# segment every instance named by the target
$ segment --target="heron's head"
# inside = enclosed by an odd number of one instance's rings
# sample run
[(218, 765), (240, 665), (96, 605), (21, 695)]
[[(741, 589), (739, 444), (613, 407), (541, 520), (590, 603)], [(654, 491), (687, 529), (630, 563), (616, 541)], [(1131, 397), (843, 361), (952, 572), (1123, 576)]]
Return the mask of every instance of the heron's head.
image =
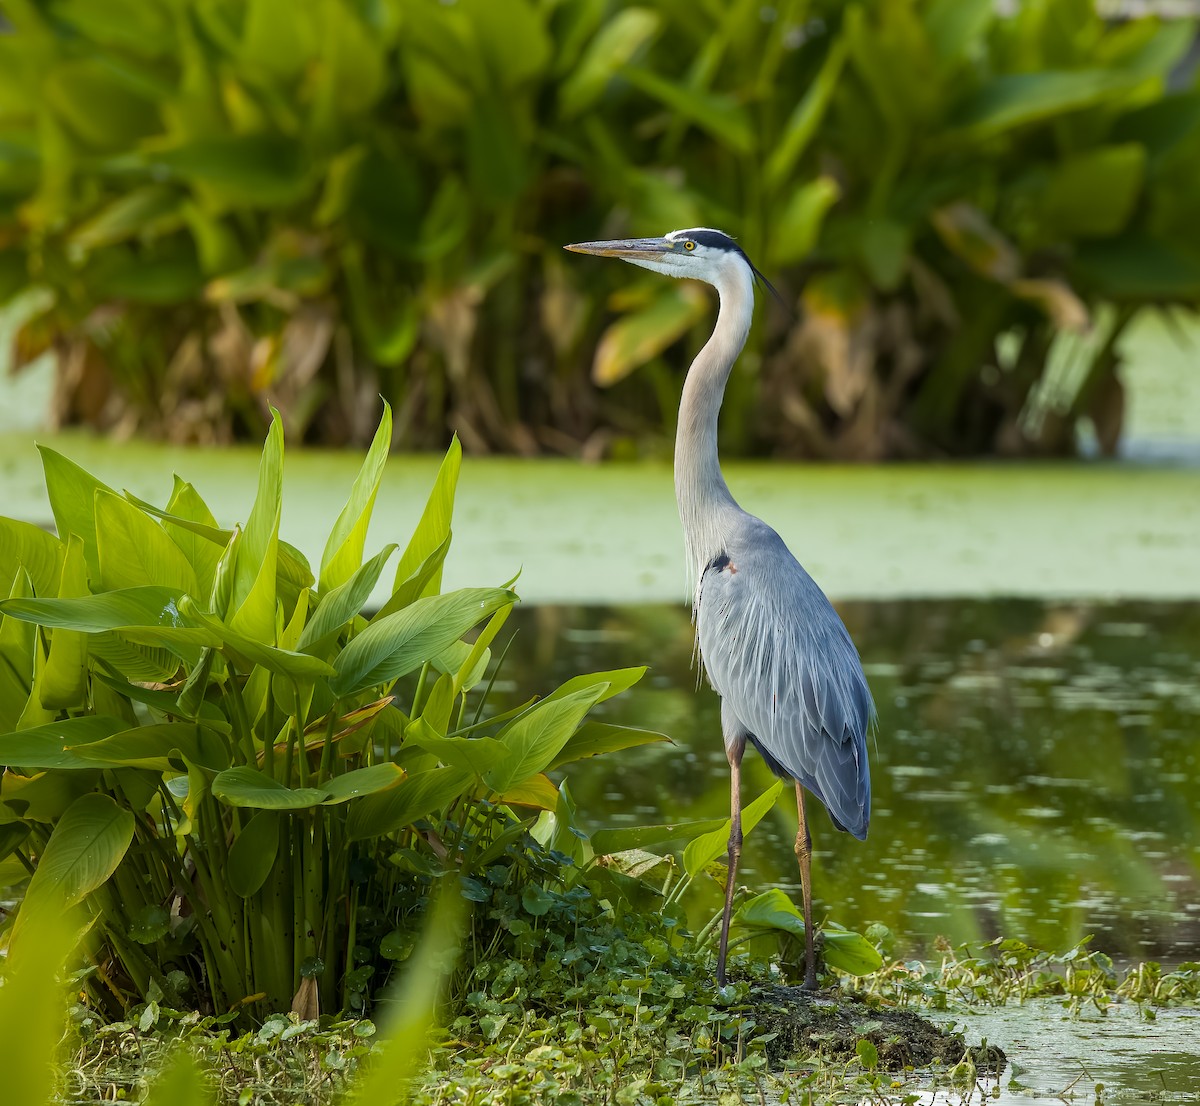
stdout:
[(719, 288), (733, 279), (758, 279), (775, 295), (775, 291), (751, 262), (744, 251), (733, 238), (720, 231), (708, 228), (693, 228), (673, 231), (660, 238), (629, 239), (571, 244), (563, 247), (569, 251), (618, 258), (641, 267), (675, 277), (702, 280)]

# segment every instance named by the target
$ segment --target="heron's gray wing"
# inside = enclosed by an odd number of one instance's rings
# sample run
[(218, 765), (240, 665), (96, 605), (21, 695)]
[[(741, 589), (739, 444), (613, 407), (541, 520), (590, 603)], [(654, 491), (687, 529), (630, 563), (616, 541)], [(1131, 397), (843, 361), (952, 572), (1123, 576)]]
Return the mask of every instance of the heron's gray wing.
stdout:
[(696, 618), (701, 657), (710, 682), (761, 749), (825, 803), (836, 823), (859, 838), (865, 837), (870, 813), (870, 787), (866, 738), (874, 710), (857, 651), (836, 611), (770, 526), (748, 515), (743, 525), (726, 535), (727, 549), (705, 569), (698, 588)]

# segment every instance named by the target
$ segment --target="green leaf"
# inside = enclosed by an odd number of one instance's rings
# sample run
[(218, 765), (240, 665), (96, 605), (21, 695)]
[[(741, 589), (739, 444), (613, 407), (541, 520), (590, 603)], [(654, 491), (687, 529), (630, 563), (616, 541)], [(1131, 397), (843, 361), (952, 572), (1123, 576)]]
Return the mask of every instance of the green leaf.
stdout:
[(1040, 214), (1048, 237), (1106, 237), (1115, 235), (1124, 229), (1133, 211), (1141, 189), (1145, 171), (1146, 155), (1144, 147), (1137, 142), (1120, 145), (1103, 146), (1069, 157), (1057, 166), (1040, 192)]
[[(175, 476), (172, 495), (164, 512), (151, 511), (162, 520), (163, 528), (190, 563), (198, 581), (195, 595), (206, 596), (210, 595), (217, 564), (231, 534), (218, 529), (215, 518), (193, 485)], [(180, 524), (184, 522), (204, 527), (202, 531)]]
[[(44, 707), (54, 709), (83, 707), (87, 693), (87, 669), (88, 639), (82, 632), (59, 628), (51, 636), (50, 647), (40, 686), (40, 699)], [(72, 598), (89, 595), (86, 565), (82, 542), (76, 535), (71, 535), (57, 593), (60, 598)]]
[(330, 780), (322, 785), (329, 795), (324, 801), (324, 805), (337, 805), (351, 800), (387, 791), (399, 785), (406, 777), (404, 770), (390, 762), (383, 762), (353, 770)]
[(95, 502), (96, 492), (102, 490), (113, 491), (91, 474), (49, 447), (38, 445), (42, 460), (46, 487), (59, 538), (65, 543), (68, 534), (75, 533), (83, 540), (90, 578), (100, 580), (100, 569), (96, 539)]
[(60, 578), (62, 562), (65, 555), (65, 544), (42, 528), (25, 522), (7, 518), (0, 518), (0, 593), (7, 596), (19, 569), (24, 568), (33, 583), (36, 594), (40, 596), (56, 595)]
[(992, 136), (1014, 128), (1054, 117), (1101, 103), (1129, 90), (1139, 80), (1135, 75), (1116, 69), (1079, 69), (1075, 70), (1047, 70), (999, 75), (990, 79), (975, 93), (958, 105), (950, 121), (974, 140)]
[(405, 741), (435, 755), (442, 764), (467, 770), (479, 778), (511, 755), (509, 747), (497, 739), (485, 737), (476, 738), (458, 737), (447, 738), (439, 735), (420, 717), (405, 730)]
[(833, 177), (823, 175), (795, 189), (779, 215), (779, 224), (771, 239), (771, 255), (775, 264), (784, 265), (800, 260), (810, 254), (816, 246), (826, 213), (840, 199), (841, 189)]
[(319, 658), (304, 653), (273, 647), (238, 632), (212, 615), (200, 610), (191, 597), (185, 596), (180, 599), (180, 610), (183, 615), (209, 632), (211, 640), (205, 643), (216, 646), (244, 668), (256, 665), (287, 678), (303, 681), (309, 681), (336, 675), (335, 669)]
[(597, 854), (606, 855), (689, 841), (725, 828), (727, 844), (729, 820), (717, 818), (647, 826), (624, 826), (598, 830), (591, 834), (592, 845)]
[(230, 767), (231, 753), (226, 741), (203, 725), (187, 722), (166, 722), (129, 728), (76, 748), (69, 744), (66, 748), (90, 768), (100, 765), (137, 767), (161, 772), (178, 771), (186, 761), (218, 772)]
[(558, 100), (560, 117), (565, 120), (576, 118), (600, 99), (609, 83), (622, 67), (631, 61), (636, 53), (658, 34), (662, 21), (658, 13), (644, 7), (632, 7), (617, 11), (599, 29), (576, 65), (559, 87)]
[(398, 546), (390, 543), (376, 556), (353, 572), (349, 578), (328, 590), (323, 590), (314, 613), (304, 627), (295, 648), (302, 652), (315, 652), (323, 640), (343, 629), (349, 621), (359, 614), (369, 598), (387, 561)]
[(597, 672), (578, 675), (567, 680), (545, 698), (546, 702), (563, 698), (581, 690), (600, 688), (600, 695), (596, 702), (604, 702), (620, 694), (641, 680), (647, 670), (646, 665), (622, 669)]
[(509, 757), (484, 774), (484, 782), (496, 793), (503, 794), (525, 778), (544, 771), (570, 738), (586, 714), (604, 695), (609, 688), (605, 682), (557, 697), (548, 698), (504, 728), (496, 737), (509, 750)]
[(263, 886), (275, 863), (279, 842), (279, 815), (276, 810), (264, 809), (253, 815), (234, 840), (229, 849), (228, 859), (224, 872), (234, 893), (244, 898), (252, 896)]
[(543, 916), (548, 913), (557, 900), (555, 896), (546, 892), (542, 887), (534, 884), (529, 884), (522, 891), (521, 899), (524, 910), (532, 916)]
[[(708, 865), (727, 852), (732, 821), (725, 819), (720, 828), (695, 839), (689, 843), (684, 852), (684, 866), (689, 876), (694, 878)], [(742, 835), (748, 835), (762, 818), (773, 806), (784, 786), (784, 781), (778, 780), (742, 811)]]
[(608, 326), (598, 343), (592, 367), (592, 379), (598, 386), (605, 387), (614, 384), (673, 344), (710, 310), (707, 298), (698, 288), (689, 282), (664, 286), (647, 305), (627, 313)]
[[(734, 915), (733, 924), (746, 929), (759, 930), (780, 930), (802, 939), (804, 935), (803, 915), (782, 889), (772, 888), (741, 905)], [(882, 959), (877, 949), (862, 935), (827, 924), (822, 930), (824, 945), (823, 956), (828, 965), (855, 975), (867, 975), (882, 967)]]
[(163, 167), (184, 180), (202, 186), (218, 203), (240, 208), (275, 208), (299, 201), (309, 192), (315, 179), (306, 166), (305, 156), (297, 140), (281, 135), (246, 134), (199, 139), (148, 155), (151, 165)]
[(820, 127), (846, 61), (847, 49), (844, 38), (839, 37), (832, 45), (815, 79), (795, 106), (765, 167), (764, 177), (772, 189), (782, 187), (792, 176), (796, 166)]
[(221, 640), (190, 618), (182, 609), (187, 599), (168, 588), (148, 586), (67, 599), (12, 599), (0, 601), (0, 614), (54, 629), (61, 628), (95, 634), (117, 630), (130, 640), (144, 644), (171, 648), (181, 645), (217, 645)]
[(77, 249), (88, 251), (145, 235), (149, 232), (173, 229), (182, 222), (180, 192), (162, 185), (152, 184), (136, 188), (118, 197), (74, 230), (69, 237), (70, 244)]
[(284, 447), (282, 422), (278, 412), (272, 409), (272, 421), (263, 450), (259, 468), (257, 495), (238, 548), (229, 615), (225, 620), (232, 630), (269, 646), (275, 643), (276, 589), (279, 526), (281, 509)]
[(0, 736), (0, 764), (33, 769), (95, 769), (98, 765), (82, 756), (79, 748), (127, 729), (129, 724), (118, 718), (93, 715), (81, 715), (44, 725), (14, 732)]
[(856, 1053), (862, 1065), (869, 1070), (875, 1070), (878, 1065), (879, 1057), (877, 1047), (868, 1038), (859, 1038), (856, 1043)]
[(725, 144), (738, 154), (750, 154), (754, 148), (754, 135), (747, 111), (730, 96), (680, 85), (646, 69), (625, 66), (619, 71), (629, 82), (660, 102), (674, 113), (698, 126)]
[[(453, 507), (462, 458), (461, 444), (456, 434), (440, 466), (421, 518), (397, 566), (393, 590), (399, 589), (419, 567), (427, 561), (450, 538)], [(436, 571), (421, 595), (436, 593), (441, 587), (441, 567), (439, 562)]]
[(211, 790), (214, 797), (228, 806), (266, 810), (302, 810), (318, 806), (330, 796), (327, 789), (313, 787), (292, 789), (263, 772), (245, 765), (230, 768), (218, 774), (212, 781)]
[(107, 591), (149, 585), (158, 585), (194, 595), (198, 588), (196, 574), (187, 558), (162, 527), (126, 499), (106, 490), (97, 490), (95, 501), (95, 524), (101, 588)]
[(387, 683), (418, 668), (432, 657), (440, 653), (475, 625), (516, 598), (510, 590), (492, 589), (464, 589), (448, 594), (420, 599), (404, 609), (374, 621), (342, 650), (335, 662), (336, 676), (329, 684), (334, 696), (342, 697), (374, 685)]
[(401, 829), (440, 810), (462, 794), (474, 783), (471, 771), (454, 767), (442, 767), (410, 775), (396, 787), (384, 792), (365, 797), (352, 807), (346, 822), (347, 837), (352, 841), (370, 839)]
[(547, 767), (550, 771), (565, 764), (595, 756), (653, 743), (672, 742), (668, 735), (648, 730), (596, 722), (585, 722), (574, 733)]
[(186, 1045), (177, 1045), (169, 1061), (153, 1079), (145, 1096), (141, 1101), (141, 1106), (211, 1106), (215, 1099), (203, 1074), (200, 1067)]
[(23, 930), (45, 924), (47, 919), (76, 904), (107, 881), (123, 858), (133, 838), (135, 821), (133, 813), (120, 807), (110, 796), (89, 792), (74, 801), (58, 821), (39, 860), (19, 910), (13, 938), (15, 943)]
[(339, 514), (327, 540), (321, 563), (320, 590), (323, 594), (347, 582), (360, 566), (371, 516), (391, 444), (392, 434), (392, 416), (390, 406), (385, 400), (383, 414), (370, 448), (352, 486), (349, 498)]

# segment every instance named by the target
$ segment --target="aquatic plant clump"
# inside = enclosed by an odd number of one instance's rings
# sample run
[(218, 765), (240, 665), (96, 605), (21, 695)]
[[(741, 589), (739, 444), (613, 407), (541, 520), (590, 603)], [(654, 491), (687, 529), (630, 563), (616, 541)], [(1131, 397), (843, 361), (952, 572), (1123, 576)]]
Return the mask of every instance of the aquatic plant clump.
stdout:
[[(364, 561), (367, 531), (393, 432), (387, 407), (372, 445), (328, 539), (318, 572), (279, 536), (284, 430), (275, 413), (259, 466), (257, 496), (245, 526), (220, 526), (194, 486), (179, 478), (162, 508), (116, 491), (51, 449), (41, 450), (58, 536), (7, 518), (0, 523), (0, 729), (0, 883), (24, 893), (11, 924), (13, 941), (63, 904), (83, 904), (92, 925), (86, 945), (94, 967), (82, 984), (96, 1009), (113, 1018), (147, 999), (213, 1014), (362, 1010), (392, 964), (410, 953), (428, 888), (444, 868), (467, 885), (498, 867), (525, 863), (520, 845), (543, 812), (556, 812), (556, 834), (571, 836), (564, 791), (544, 773), (577, 759), (664, 738), (658, 733), (586, 723), (590, 708), (637, 682), (644, 668), (577, 676), (542, 698), (495, 715), (487, 709), (493, 644), (518, 596), (508, 586), (439, 591), (462, 452), (455, 441), (443, 463), (420, 521), (403, 551), (394, 542)], [(398, 551), (392, 584), (380, 609), (367, 617), (363, 608)], [(528, 869), (520, 878), (528, 895), (543, 893)]]

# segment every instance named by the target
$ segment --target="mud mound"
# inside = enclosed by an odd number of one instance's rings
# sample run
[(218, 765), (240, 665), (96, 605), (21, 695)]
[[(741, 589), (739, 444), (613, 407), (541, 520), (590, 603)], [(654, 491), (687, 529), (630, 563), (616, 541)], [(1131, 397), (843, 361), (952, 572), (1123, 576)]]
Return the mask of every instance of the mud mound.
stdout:
[(877, 1048), (880, 1069), (892, 1071), (908, 1067), (921, 1068), (937, 1064), (953, 1066), (969, 1055), (981, 1073), (1000, 1073), (1007, 1060), (1002, 1050), (993, 1046), (968, 1048), (961, 1036), (934, 1025), (911, 1010), (874, 1008), (835, 992), (808, 992), (796, 987), (771, 987), (758, 990), (750, 996), (759, 1026), (778, 1035), (768, 1046), (768, 1057), (774, 1067), (784, 1060), (815, 1053), (832, 1060), (847, 1060), (855, 1057), (857, 1042), (865, 1037)]

